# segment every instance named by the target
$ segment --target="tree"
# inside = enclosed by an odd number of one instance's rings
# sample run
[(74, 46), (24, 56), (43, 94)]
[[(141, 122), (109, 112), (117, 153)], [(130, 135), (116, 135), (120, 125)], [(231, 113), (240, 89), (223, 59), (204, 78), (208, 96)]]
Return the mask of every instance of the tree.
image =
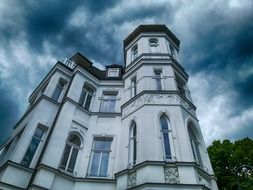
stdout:
[(230, 140), (225, 140), (222, 142), (219, 140), (214, 141), (208, 148), (208, 151), (213, 168), (215, 174), (217, 178), (217, 183), (220, 190), (235, 190), (239, 189), (244, 190), (253, 190), (253, 172), (252, 174), (253, 168), (253, 140), (248, 138), (244, 138), (244, 139), (233, 142), (228, 141)]

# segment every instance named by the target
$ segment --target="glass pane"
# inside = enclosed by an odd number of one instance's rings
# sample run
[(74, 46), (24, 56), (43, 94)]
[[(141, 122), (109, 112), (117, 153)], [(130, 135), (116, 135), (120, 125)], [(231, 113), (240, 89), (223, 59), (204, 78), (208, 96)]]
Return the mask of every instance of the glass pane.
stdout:
[(92, 162), (90, 175), (93, 176), (97, 176), (98, 174), (99, 164), (100, 158), (100, 154), (102, 153), (98, 153), (94, 152)]
[(65, 84), (64, 82), (60, 80), (58, 84), (60, 88), (63, 88)]
[(67, 168), (66, 167), (67, 162), (68, 160), (71, 147), (70, 145), (66, 144), (64, 151), (64, 152), (61, 163), (60, 167), (63, 169)]
[(84, 101), (86, 96), (86, 92), (83, 90), (82, 89), (81, 95), (79, 100), (79, 104), (82, 105), (84, 104)]
[(202, 166), (203, 165), (200, 152), (198, 143), (195, 141), (194, 142), (195, 147), (198, 160), (199, 164)]
[(81, 144), (81, 141), (79, 137), (77, 135), (73, 134), (71, 134), (68, 141), (78, 146), (82, 145)]
[(107, 175), (108, 165), (109, 157), (109, 153), (102, 153), (102, 158), (101, 163), (99, 176), (101, 176), (106, 177)]
[(37, 137), (41, 139), (42, 136), (44, 132), (44, 130), (38, 127), (35, 132), (34, 136)]
[(132, 140), (134, 141), (133, 144), (133, 164), (135, 164), (137, 159), (137, 143), (136, 139)]
[(61, 88), (58, 84), (53, 94), (52, 99), (54, 99), (56, 102), (60, 96), (60, 95), (62, 91), (62, 86)]
[(170, 145), (168, 133), (163, 133), (164, 146), (166, 159), (171, 159), (171, 154)]
[(94, 90), (93, 92), (93, 89), (92, 89), (88, 86), (85, 85), (84, 88), (85, 90), (92, 94), (93, 94)]
[(157, 86), (157, 90), (162, 90), (161, 79), (160, 78), (156, 78)]
[(161, 129), (164, 130), (168, 130), (168, 124), (167, 120), (165, 116), (162, 116), (160, 119)]
[(116, 100), (111, 100), (109, 106), (109, 112), (115, 112), (115, 110)]
[(88, 94), (86, 100), (86, 102), (84, 108), (87, 110), (89, 110), (90, 105), (92, 97), (90, 94)]
[(33, 137), (33, 138), (29, 146), (23, 159), (22, 164), (28, 167), (29, 167), (30, 164), (32, 160), (38, 146), (40, 142), (39, 140)]
[(74, 148), (73, 148), (72, 152), (68, 166), (68, 167), (67, 171), (73, 173), (75, 165), (76, 159), (77, 159), (78, 149)]
[(132, 137), (135, 138), (136, 138), (136, 124), (134, 124), (136, 123), (132, 124)]
[(95, 148), (94, 146), (95, 150), (110, 150), (111, 142), (111, 140), (96, 140), (95, 143)]
[(102, 100), (101, 105), (100, 111), (103, 112), (108, 112), (109, 106), (109, 100)]

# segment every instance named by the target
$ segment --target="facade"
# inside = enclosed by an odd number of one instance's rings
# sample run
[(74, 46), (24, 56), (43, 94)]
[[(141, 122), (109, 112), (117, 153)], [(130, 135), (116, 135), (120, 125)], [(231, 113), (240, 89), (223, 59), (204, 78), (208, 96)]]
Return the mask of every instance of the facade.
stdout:
[(164, 25), (139, 25), (124, 41), (124, 66), (118, 65), (108, 65), (105, 70), (100, 70), (92, 65), (92, 62), (79, 53), (61, 62), (57, 62), (52, 69), (33, 92), (28, 100), (30, 104), (23, 116), (14, 127), (14, 132), (7, 142), (1, 147), (0, 168), (0, 189), (73, 190), (95, 189), (114, 190), (134, 189), (149, 190), (177, 189), (184, 190), (214, 190), (218, 189), (201, 132), (196, 113), (196, 108), (193, 104), (187, 84), (188, 75), (178, 61), (178, 56), (180, 40)]

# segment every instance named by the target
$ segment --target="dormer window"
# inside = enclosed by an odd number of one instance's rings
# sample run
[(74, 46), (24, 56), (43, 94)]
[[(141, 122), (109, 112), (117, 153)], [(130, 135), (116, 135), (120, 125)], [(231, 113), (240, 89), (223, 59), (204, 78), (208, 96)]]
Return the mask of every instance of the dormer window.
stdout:
[(131, 52), (131, 59), (132, 61), (136, 59), (138, 56), (138, 46), (139, 45), (135, 44), (132, 49)]
[(119, 68), (109, 68), (108, 71), (108, 77), (118, 77), (119, 75)]
[(150, 52), (153, 53), (159, 53), (159, 44), (158, 39), (154, 38), (150, 38), (152, 39), (149, 39)]

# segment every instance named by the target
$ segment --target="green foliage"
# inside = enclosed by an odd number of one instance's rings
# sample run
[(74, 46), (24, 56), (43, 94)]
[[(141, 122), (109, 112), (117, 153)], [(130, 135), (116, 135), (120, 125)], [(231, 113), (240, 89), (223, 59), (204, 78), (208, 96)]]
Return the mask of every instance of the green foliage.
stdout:
[(217, 180), (218, 186), (220, 190), (235, 190), (239, 189), (244, 190), (253, 190), (253, 140), (248, 138), (244, 138), (244, 139), (233, 142), (228, 141), (230, 140), (225, 140), (222, 142), (219, 140), (215, 141), (208, 147), (208, 151), (210, 158)]

